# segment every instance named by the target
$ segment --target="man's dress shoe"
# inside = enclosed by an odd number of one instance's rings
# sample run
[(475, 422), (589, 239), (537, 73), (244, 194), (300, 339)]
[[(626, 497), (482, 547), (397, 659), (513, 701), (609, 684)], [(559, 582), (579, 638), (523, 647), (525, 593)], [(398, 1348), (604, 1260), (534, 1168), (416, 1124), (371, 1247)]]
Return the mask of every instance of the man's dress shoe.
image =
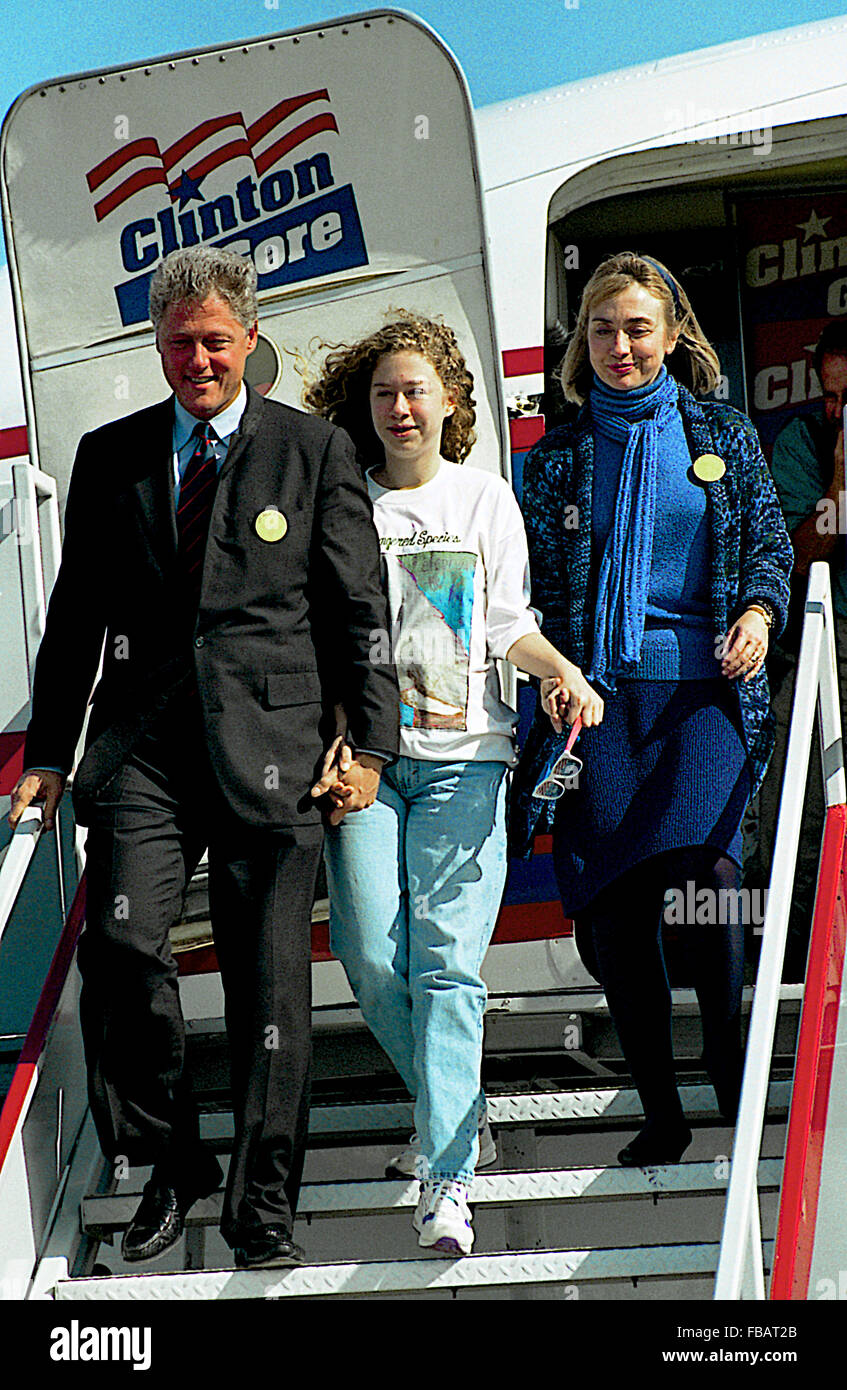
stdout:
[(294, 1242), (290, 1234), (280, 1227), (269, 1226), (260, 1228), (239, 1237), (239, 1243), (233, 1248), (236, 1268), (265, 1268), (302, 1266), (305, 1262), (305, 1253), (301, 1247)]
[(222, 1171), (216, 1159), (210, 1155), (198, 1165), (199, 1172), (189, 1180), (176, 1181), (155, 1167), (151, 1178), (144, 1187), (140, 1204), (122, 1239), (122, 1257), (127, 1263), (139, 1262), (156, 1258), (172, 1246), (183, 1233), (186, 1215), (196, 1200), (209, 1195), (217, 1189), (222, 1177)]

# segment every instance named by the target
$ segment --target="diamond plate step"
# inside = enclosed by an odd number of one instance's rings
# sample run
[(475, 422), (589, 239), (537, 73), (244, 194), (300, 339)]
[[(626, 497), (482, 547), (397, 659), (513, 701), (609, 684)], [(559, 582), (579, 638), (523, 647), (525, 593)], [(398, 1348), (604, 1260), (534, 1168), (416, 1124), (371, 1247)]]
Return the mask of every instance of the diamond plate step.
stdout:
[[(510, 1128), (525, 1125), (603, 1123), (627, 1123), (644, 1117), (640, 1100), (635, 1089), (623, 1087), (493, 1095), (488, 1097), (489, 1120), (495, 1128)], [(310, 1118), (310, 1137), (348, 1136), (352, 1139), (372, 1134), (409, 1135), (414, 1125), (411, 1101), (347, 1104), (314, 1106)], [(704, 1085), (680, 1085), (679, 1092), (688, 1121), (721, 1119), (712, 1086)], [(213, 1144), (224, 1144), (233, 1137), (232, 1114), (220, 1112), (201, 1115), (201, 1138)], [(791, 1094), (791, 1081), (771, 1082), (768, 1095), (768, 1123), (785, 1118)]]
[[(476, 1255), (449, 1262), (438, 1258), (315, 1265), (291, 1270), (209, 1271), (88, 1278), (58, 1282), (53, 1293), (57, 1300), (195, 1300), (342, 1296), (353, 1297), (537, 1285), (563, 1285), (626, 1279), (702, 1277), (715, 1274), (720, 1246), (718, 1242), (588, 1250), (580, 1249)], [(773, 1240), (763, 1243), (767, 1265), (772, 1259)]]
[[(715, 1162), (692, 1162), (638, 1169), (616, 1167), (583, 1167), (477, 1175), (471, 1185), (470, 1200), (475, 1206), (505, 1207), (533, 1203), (564, 1203), (582, 1199), (591, 1201), (638, 1197), (710, 1195), (726, 1191), (727, 1177), (716, 1172)], [(297, 1216), (379, 1215), (414, 1208), (418, 1199), (419, 1183), (383, 1179), (305, 1184), (301, 1190)], [(139, 1192), (122, 1183), (121, 1193), (110, 1196), (91, 1195), (82, 1200), (81, 1227), (85, 1233), (101, 1240), (128, 1226), (139, 1201)], [(219, 1226), (223, 1199), (220, 1192), (194, 1205), (186, 1221), (187, 1226)], [(759, 1192), (779, 1189), (782, 1170), (782, 1159), (761, 1160), (758, 1171)]]

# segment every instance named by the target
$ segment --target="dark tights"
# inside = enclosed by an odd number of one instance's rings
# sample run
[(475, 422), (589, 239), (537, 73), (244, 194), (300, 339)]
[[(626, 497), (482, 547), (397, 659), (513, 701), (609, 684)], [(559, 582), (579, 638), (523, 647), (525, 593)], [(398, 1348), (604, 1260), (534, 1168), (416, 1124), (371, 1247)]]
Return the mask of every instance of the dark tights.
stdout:
[[(662, 942), (666, 890), (674, 888), (684, 896), (676, 902), (695, 902), (699, 890), (710, 889), (716, 904), (724, 903), (719, 890), (737, 890), (740, 876), (735, 863), (709, 848), (694, 848), (659, 854), (633, 867), (610, 884), (575, 919), (575, 939), (582, 962), (603, 987), (617, 1033), (648, 1121), (664, 1125), (682, 1120), (682, 1110), (675, 1080), (671, 1025), (671, 997)], [(740, 1014), (744, 953), (744, 926), (735, 919), (741, 914), (723, 911), (726, 924), (699, 925), (686, 919), (679, 927), (680, 951), (688, 978), (696, 991), (701, 1012), (704, 1043), (703, 1057), (724, 1117), (735, 1120), (743, 1059), (740, 1038)]]

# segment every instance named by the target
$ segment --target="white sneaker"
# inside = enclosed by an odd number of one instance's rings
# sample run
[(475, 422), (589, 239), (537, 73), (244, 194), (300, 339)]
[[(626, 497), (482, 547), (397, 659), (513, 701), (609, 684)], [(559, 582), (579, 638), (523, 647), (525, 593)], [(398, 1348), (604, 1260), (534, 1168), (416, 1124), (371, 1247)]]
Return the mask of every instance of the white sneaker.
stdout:
[(420, 1197), (413, 1219), (413, 1226), (418, 1233), (420, 1246), (432, 1249), (449, 1257), (456, 1257), (469, 1254), (473, 1245), (474, 1237), (471, 1214), (467, 1204), (468, 1189), (464, 1183), (455, 1180), (445, 1179), (438, 1182), (428, 1181), (422, 1183)]
[[(385, 1169), (385, 1176), (395, 1178), (417, 1176), (417, 1162), (420, 1155), (420, 1143), (418, 1135), (415, 1131), (410, 1137), (409, 1145), (390, 1159)], [(495, 1142), (487, 1118), (478, 1131), (479, 1143), (479, 1155), (476, 1165), (477, 1169), (488, 1167), (496, 1162), (498, 1156)]]

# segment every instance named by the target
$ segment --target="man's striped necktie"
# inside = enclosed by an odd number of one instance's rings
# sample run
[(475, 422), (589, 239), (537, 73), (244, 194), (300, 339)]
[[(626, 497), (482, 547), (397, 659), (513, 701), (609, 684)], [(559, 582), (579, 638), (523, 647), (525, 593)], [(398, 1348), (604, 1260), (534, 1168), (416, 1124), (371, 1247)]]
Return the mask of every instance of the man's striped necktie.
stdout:
[(199, 601), (203, 564), (217, 477), (216, 461), (213, 445), (216, 436), (209, 422), (199, 422), (192, 431), (197, 443), (182, 477), (177, 508), (178, 556), (192, 610), (196, 611)]

